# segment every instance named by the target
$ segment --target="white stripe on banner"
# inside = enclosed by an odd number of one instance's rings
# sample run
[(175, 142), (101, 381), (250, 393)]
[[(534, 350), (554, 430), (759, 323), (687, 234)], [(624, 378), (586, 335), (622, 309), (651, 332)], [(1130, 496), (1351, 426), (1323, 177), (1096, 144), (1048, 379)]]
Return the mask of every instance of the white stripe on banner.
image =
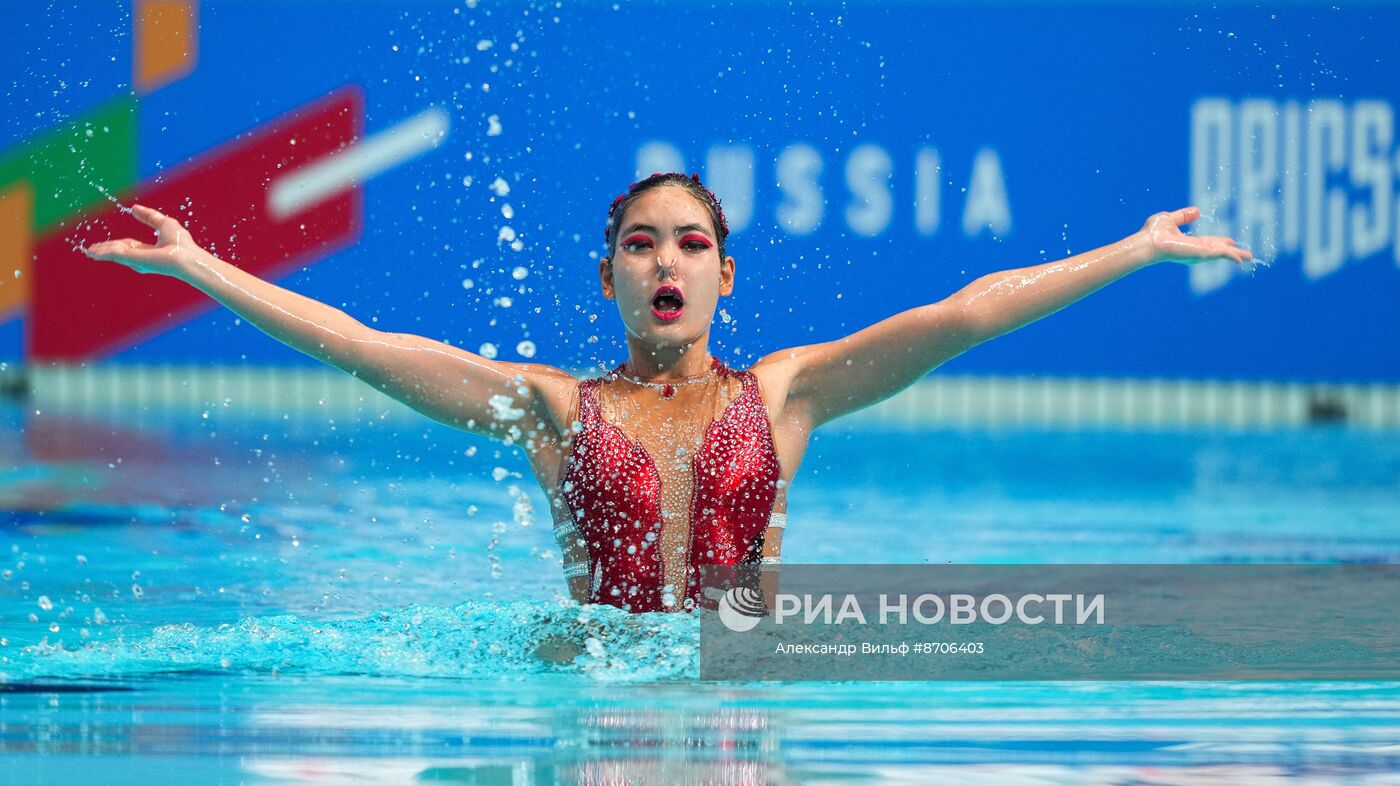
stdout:
[(273, 182), (269, 191), (268, 211), (274, 219), (282, 220), (437, 146), (446, 136), (450, 122), (448, 112), (434, 106), (355, 145), (302, 168)]

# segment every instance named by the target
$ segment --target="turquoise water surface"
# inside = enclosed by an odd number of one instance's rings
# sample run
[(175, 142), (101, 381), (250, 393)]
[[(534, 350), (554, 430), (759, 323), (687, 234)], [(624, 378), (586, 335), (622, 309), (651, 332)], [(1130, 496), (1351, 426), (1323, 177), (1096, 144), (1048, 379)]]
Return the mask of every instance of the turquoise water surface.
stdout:
[[(0, 419), (0, 569), (0, 733), (6, 782), (63, 781), (100, 771), (104, 781), (348, 782), (573, 783), (1389, 783), (1400, 763), (1400, 686), (1395, 683), (711, 683), (698, 681), (698, 624), (690, 616), (634, 615), (567, 602), (541, 494), (515, 452), (421, 420), (238, 420), (210, 412), (77, 419), (9, 406)], [(1400, 441), (1391, 435), (1332, 428), (1260, 434), (1205, 432), (934, 431), (879, 432), (835, 428), (818, 433), (790, 494), (784, 561), (801, 563), (1400, 562)]]

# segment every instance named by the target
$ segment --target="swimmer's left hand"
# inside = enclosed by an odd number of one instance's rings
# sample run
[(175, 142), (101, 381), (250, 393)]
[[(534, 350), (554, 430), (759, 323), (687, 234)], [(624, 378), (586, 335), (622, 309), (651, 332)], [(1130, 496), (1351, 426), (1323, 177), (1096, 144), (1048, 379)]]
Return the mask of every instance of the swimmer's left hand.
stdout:
[(1228, 259), (1247, 269), (1252, 268), (1254, 259), (1250, 250), (1239, 247), (1234, 239), (1228, 237), (1187, 235), (1180, 230), (1182, 226), (1200, 217), (1200, 210), (1192, 206), (1169, 212), (1159, 212), (1148, 218), (1139, 234), (1146, 248), (1150, 263), (1169, 261), (1190, 265), (1213, 259)]

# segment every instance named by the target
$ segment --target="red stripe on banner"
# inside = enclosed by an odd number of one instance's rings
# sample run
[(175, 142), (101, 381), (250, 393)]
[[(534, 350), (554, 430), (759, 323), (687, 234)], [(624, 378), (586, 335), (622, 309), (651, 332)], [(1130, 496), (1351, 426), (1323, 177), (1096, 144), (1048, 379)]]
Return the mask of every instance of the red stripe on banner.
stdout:
[[(273, 278), (355, 243), (363, 229), (363, 189), (356, 186), (278, 222), (268, 214), (268, 193), (271, 182), (357, 142), (362, 134), (364, 105), (362, 89), (350, 84), (177, 167), (159, 173), (120, 199), (147, 205), (185, 221), (195, 240), (220, 258), (260, 277)], [(37, 239), (26, 338), (28, 359), (36, 361), (74, 361), (95, 359), (118, 352), (212, 309), (215, 303), (201, 292), (175, 278), (140, 274), (117, 263), (90, 259), (74, 246), (122, 236), (153, 243), (153, 231), (113, 205), (67, 222)]]

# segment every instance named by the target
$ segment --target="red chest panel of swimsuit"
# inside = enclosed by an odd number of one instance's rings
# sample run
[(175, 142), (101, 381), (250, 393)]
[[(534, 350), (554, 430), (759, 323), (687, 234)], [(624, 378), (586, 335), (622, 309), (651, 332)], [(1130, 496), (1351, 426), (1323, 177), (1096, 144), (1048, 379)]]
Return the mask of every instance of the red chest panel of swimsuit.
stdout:
[[(578, 418), (583, 429), (573, 437), (563, 482), (563, 496), (587, 545), (593, 602), (610, 604), (635, 612), (664, 611), (662, 588), (663, 569), (657, 545), (662, 523), (661, 477), (647, 452), (600, 415), (595, 389), (603, 379), (580, 382)], [(752, 564), (760, 561), (763, 539), (776, 494), (779, 468), (765, 407), (753, 372), (729, 370), (716, 357), (711, 364), (717, 373), (738, 377), (743, 390), (709, 426), (694, 459), (691, 476), (694, 485), (690, 509), (690, 545), (686, 570), (686, 605), (692, 608), (700, 601), (697, 568), (700, 564)]]

